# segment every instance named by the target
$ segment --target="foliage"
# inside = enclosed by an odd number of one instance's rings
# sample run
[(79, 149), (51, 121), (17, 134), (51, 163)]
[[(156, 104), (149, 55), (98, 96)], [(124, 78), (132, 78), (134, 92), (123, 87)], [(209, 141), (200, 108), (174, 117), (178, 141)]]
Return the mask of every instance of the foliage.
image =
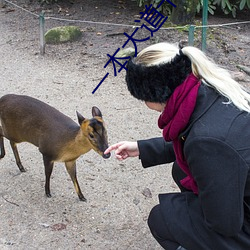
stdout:
[[(214, 15), (214, 11), (216, 10), (216, 6), (214, 5), (212, 1), (208, 0), (208, 12), (213, 15)], [(203, 7), (203, 0), (199, 0), (198, 4), (196, 8), (197, 9), (197, 13), (200, 13)]]
[[(216, 9), (216, 5), (221, 7), (222, 11), (226, 14), (232, 14), (233, 18), (234, 17), (235, 19), (237, 10), (241, 10), (240, 11), (246, 8), (250, 9), (250, 0), (217, 0), (211, 1), (209, 0), (209, 6), (214, 8), (215, 7)], [(203, 3), (203, 0), (200, 0), (200, 3)], [(212, 14), (211, 11), (210, 13)]]
[[(236, 17), (237, 10), (240, 11), (246, 8), (250, 9), (250, 0), (208, 0), (208, 10), (210, 14), (214, 15), (215, 12), (217, 8), (215, 7), (220, 7), (225, 14), (230, 14), (234, 17)], [(155, 9), (157, 6), (161, 1), (162, 0), (136, 0), (138, 4), (140, 7), (146, 4), (152, 4)], [(171, 15), (171, 12), (172, 6), (166, 2), (158, 9), (162, 12), (162, 13)], [(197, 13), (200, 13), (202, 9), (204, 0), (199, 0), (198, 4), (196, 8), (197, 9)], [(187, 1), (191, 1), (193, 0), (189, 0)]]
[(236, 17), (237, 5), (233, 3), (229, 3), (231, 2), (228, 0), (216, 0), (212, 3), (215, 5), (217, 5), (221, 6), (221, 8), (225, 14), (227, 14), (231, 13), (233, 17)]
[(241, 0), (240, 2), (239, 9), (242, 10), (246, 7), (249, 9), (250, 9), (250, 0)]
[[(153, 7), (156, 8), (157, 8), (157, 7), (162, 0), (136, 0), (140, 8), (141, 7), (144, 5), (148, 5), (148, 7), (151, 3)], [(158, 11), (159, 11), (165, 15), (167, 16), (171, 15), (171, 13), (172, 5), (166, 2), (164, 2), (160, 7), (159, 9), (158, 7)]]

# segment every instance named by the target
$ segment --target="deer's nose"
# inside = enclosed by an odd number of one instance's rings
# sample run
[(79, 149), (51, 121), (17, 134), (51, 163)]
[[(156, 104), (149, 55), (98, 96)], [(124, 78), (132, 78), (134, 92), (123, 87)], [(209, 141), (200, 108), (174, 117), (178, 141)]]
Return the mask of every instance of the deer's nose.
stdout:
[(109, 153), (107, 154), (103, 154), (103, 158), (106, 159), (107, 159), (112, 155)]

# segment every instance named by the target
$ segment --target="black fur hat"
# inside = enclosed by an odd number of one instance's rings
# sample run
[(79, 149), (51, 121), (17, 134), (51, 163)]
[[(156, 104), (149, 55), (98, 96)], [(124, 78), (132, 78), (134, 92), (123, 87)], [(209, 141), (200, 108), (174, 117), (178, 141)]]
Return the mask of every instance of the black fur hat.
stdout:
[(152, 66), (146, 66), (134, 63), (134, 59), (132, 59), (128, 62), (127, 66), (126, 81), (129, 92), (130, 91), (131, 95), (140, 100), (144, 101), (160, 103), (165, 103), (170, 96), (173, 92), (175, 88), (181, 84), (191, 72), (191, 62), (189, 58), (183, 54), (180, 49), (181, 53), (176, 55), (170, 62)]

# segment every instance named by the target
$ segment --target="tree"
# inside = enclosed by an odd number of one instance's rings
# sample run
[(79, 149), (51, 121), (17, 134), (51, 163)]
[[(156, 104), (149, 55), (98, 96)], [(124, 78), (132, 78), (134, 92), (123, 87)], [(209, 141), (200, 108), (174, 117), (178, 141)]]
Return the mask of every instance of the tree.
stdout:
[(195, 21), (194, 20), (196, 12), (196, 8), (198, 4), (199, 0), (191, 0), (193, 1), (187, 0), (176, 0), (172, 2), (174, 2), (176, 6), (176, 8), (172, 8), (171, 21), (172, 23), (180, 25), (191, 24)]

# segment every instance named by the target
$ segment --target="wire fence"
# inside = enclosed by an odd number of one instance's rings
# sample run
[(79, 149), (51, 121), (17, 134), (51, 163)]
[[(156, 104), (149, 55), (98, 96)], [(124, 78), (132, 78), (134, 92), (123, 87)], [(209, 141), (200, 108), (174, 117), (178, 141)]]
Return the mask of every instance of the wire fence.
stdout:
[[(8, 0), (2, 0), (2, 1), (15, 7), (16, 8), (21, 10), (37, 18), (39, 18), (40, 22), (40, 53), (43, 54), (45, 53), (45, 41), (44, 37), (45, 27), (44, 29), (45, 20), (52, 20), (65, 22), (72, 23), (84, 23), (98, 25), (107, 25), (112, 26), (127, 27), (136, 28), (141, 26), (126, 24), (121, 24), (105, 22), (91, 21), (85, 20), (71, 19), (61, 18), (49, 16), (45, 16), (44, 12), (37, 14), (22, 7)], [(194, 41), (194, 35), (195, 29), (222, 27), (223, 27), (246, 24), (250, 24), (250, 21), (242, 21), (240, 22), (235, 22), (219, 24), (199, 25), (187, 25), (181, 26), (165, 27), (161, 27), (160, 30), (169, 30), (188, 29), (189, 31), (189, 35), (188, 39), (189, 45), (193, 45)]]
[[(139, 27), (141, 26), (125, 24), (120, 24), (105, 22), (101, 22), (82, 20), (74, 19), (70, 19), (60, 18), (47, 16), (46, 15), (45, 20), (48, 19), (67, 22), (73, 22), (84, 23), (102, 25), (116, 26), (123, 27), (130, 27), (132, 28)], [(200, 28), (207, 27), (205, 28), (218, 27), (228, 26), (237, 25), (250, 23), (250, 21), (243, 21), (241, 22), (236, 22), (220, 24), (204, 25), (193, 25), (197, 28)], [(28, 10), (12, 2), (7, 0), (2, 0), (5, 2), (11, 5), (34, 16), (39, 17), (39, 15)], [(183, 26), (163, 27), (159, 29), (163, 30), (180, 29), (181, 29), (191, 26), (189, 25), (185, 25)]]

